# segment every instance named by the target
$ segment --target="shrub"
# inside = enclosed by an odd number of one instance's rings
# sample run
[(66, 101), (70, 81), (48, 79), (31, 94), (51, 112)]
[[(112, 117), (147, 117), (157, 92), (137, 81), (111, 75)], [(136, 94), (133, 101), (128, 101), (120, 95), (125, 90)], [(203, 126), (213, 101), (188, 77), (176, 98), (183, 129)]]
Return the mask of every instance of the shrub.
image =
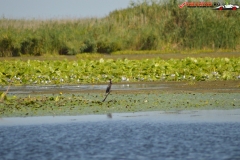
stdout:
[(5, 36), (3, 36), (1, 40), (0, 38), (0, 55), (1, 57), (12, 56), (20, 56), (20, 49), (19, 45), (15, 42), (14, 41), (15, 39), (11, 37)]
[(151, 32), (147, 34), (142, 36), (140, 40), (141, 46), (141, 48), (139, 49), (144, 50), (156, 50), (157, 48), (158, 42), (158, 38), (156, 34), (155, 36), (155, 34)]
[(95, 41), (96, 40), (91, 39), (88, 39), (84, 40), (83, 44), (80, 48), (80, 51), (83, 53), (95, 53), (97, 50), (97, 45)]
[(116, 41), (111, 41), (106, 38), (101, 38), (103, 39), (98, 40), (97, 45), (97, 52), (100, 53), (109, 53), (113, 52), (118, 51), (121, 49), (120, 43), (119, 43)]
[(29, 37), (22, 41), (21, 46), (21, 53), (23, 54), (36, 55), (38, 56), (42, 54), (41, 51), (42, 47), (41, 46), (41, 39), (40, 39), (36, 37), (32, 37), (32, 38)]

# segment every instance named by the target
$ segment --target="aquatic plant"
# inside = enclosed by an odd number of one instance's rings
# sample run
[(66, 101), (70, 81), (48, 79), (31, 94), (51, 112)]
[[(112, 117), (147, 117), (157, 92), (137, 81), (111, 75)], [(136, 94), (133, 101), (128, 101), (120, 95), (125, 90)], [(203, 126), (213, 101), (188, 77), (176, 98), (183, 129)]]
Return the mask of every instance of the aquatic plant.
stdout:
[(93, 93), (71, 94), (64, 93), (43, 95), (27, 95), (15, 96), (9, 95), (7, 99), (0, 103), (0, 117), (15, 116), (41, 116), (70, 115), (93, 114), (102, 114), (122, 112), (130, 112), (153, 111), (175, 111), (188, 110), (195, 109), (193, 110), (208, 109), (229, 109), (240, 108), (239, 93), (174, 93), (159, 92), (155, 92), (147, 93), (139, 93), (135, 94), (129, 93), (126, 94), (112, 93), (105, 102), (101, 102), (105, 95), (102, 93)]
[(234, 58), (193, 58), (189, 57), (182, 59), (173, 59), (165, 60), (158, 58), (134, 60), (124, 59), (106, 59), (102, 58), (93, 60), (92, 59), (66, 60), (52, 60), (54, 61), (47, 60), (43, 61), (35, 60), (22, 61), (18, 60), (12, 61), (1, 61), (0, 64), (2, 66), (0, 69), (0, 85), (9, 85), (10, 81), (14, 85), (30, 85), (69, 84), (92, 83), (100, 83), (108, 81), (108, 79), (113, 79), (114, 82), (122, 82), (129, 81), (127, 82), (150, 81), (196, 81), (219, 80), (236, 80), (240, 79), (240, 57)]

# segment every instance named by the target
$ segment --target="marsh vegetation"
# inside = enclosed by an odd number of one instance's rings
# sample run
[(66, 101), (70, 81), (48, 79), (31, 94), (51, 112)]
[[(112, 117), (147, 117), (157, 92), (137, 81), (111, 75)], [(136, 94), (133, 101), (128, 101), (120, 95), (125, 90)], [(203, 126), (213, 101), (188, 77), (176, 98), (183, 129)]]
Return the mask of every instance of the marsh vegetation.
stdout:
[(188, 57), (183, 59), (174, 59), (164, 60), (160, 58), (146, 59), (137, 60), (121, 59), (114, 60), (112, 59), (105, 59), (101, 58), (97, 60), (85, 59), (80, 59), (75, 61), (63, 60), (57, 60), (53, 61), (47, 60), (43, 61), (35, 60), (19, 61), (21, 60), (9, 61), (1, 61), (0, 64), (2, 66), (0, 69), (0, 85), (7, 85), (11, 84), (18, 85), (35, 85), (64, 84), (100, 83), (109, 81), (107, 80), (112, 78), (114, 82), (123, 82), (156, 81), (197, 81), (220, 80), (236, 80), (240, 79), (240, 57), (232, 58), (194, 58)]
[(240, 46), (240, 34), (239, 30), (240, 26), (240, 11), (217, 11), (206, 8), (190, 9), (186, 7), (182, 9), (178, 8), (176, 1), (168, 1), (165, 3), (159, 0), (155, 1), (151, 0), (147, 0), (129, 4), (128, 8), (111, 12), (108, 16), (101, 18), (70, 19), (30, 20), (25, 19), (19, 20), (5, 19), (4, 17), (0, 19), (0, 56), (44, 55), (48, 54), (73, 55), (81, 53), (113, 53), (121, 51), (120, 53), (136, 53), (136, 51), (144, 51), (150, 53), (177, 53), (184, 50), (198, 50), (210, 52), (227, 50), (230, 51), (236, 51)]
[[(128, 8), (114, 11), (104, 18), (68, 19), (42, 20), (15, 20), (0, 18), (0, 54), (1, 58), (0, 79), (1, 91), (0, 96), (0, 116), (70, 115), (121, 112), (133, 112), (149, 110), (172, 110), (197, 109), (220, 109), (239, 108), (239, 100), (240, 58), (238, 50), (240, 46), (239, 17), (239, 11), (231, 11), (221, 12), (208, 9), (179, 9), (175, 1), (164, 3), (157, 1), (144, 1), (130, 4)], [(200, 82), (216, 82), (231, 81), (234, 85), (229, 93), (218, 93), (214, 92), (204, 93), (200, 92), (196, 94), (192, 92), (188, 94), (184, 92), (180, 93), (172, 93), (157, 91), (152, 92), (148, 91), (143, 93), (134, 92), (110, 94), (107, 101), (102, 102), (104, 90), (100, 93), (89, 93), (53, 92), (55, 93), (21, 95), (8, 93), (12, 86), (54, 86), (69, 85), (100, 84), (107, 83), (109, 79), (113, 79), (113, 84), (120, 83), (126, 84), (151, 82), (155, 83), (178, 82), (185, 83), (189, 86), (195, 86)], [(210, 86), (205, 84), (203, 88), (207, 86), (210, 91), (214, 85)]]

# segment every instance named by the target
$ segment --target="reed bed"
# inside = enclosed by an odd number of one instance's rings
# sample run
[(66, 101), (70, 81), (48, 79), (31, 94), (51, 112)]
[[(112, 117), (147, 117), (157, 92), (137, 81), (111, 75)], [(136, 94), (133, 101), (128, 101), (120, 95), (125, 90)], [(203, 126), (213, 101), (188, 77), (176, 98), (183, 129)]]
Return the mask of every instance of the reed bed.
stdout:
[(129, 4), (129, 8), (113, 11), (107, 16), (103, 18), (67, 19), (58, 19), (42, 20), (34, 19), (30, 20), (24, 19), (17, 20), (2, 18), (0, 20), (0, 56), (43, 55), (49, 54), (72, 55), (83, 53), (105, 53), (109, 54), (114, 52), (135, 51), (145, 51), (174, 52), (189, 50), (238, 50), (240, 46), (240, 11), (216, 11), (209, 8), (199, 8), (195, 9), (187, 7), (180, 9), (175, 1), (162, 2), (161, 0), (149, 1), (145, 0)]

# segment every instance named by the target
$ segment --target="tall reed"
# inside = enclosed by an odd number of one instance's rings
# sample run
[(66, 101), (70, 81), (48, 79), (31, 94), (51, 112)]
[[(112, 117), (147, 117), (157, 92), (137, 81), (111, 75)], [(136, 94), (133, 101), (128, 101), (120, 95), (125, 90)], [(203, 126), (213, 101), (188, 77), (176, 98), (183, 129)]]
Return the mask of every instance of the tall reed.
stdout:
[(164, 3), (160, 0), (144, 0), (137, 2), (131, 2), (128, 8), (114, 11), (104, 18), (67, 19), (35, 20), (31, 20), (21, 19), (19, 20), (0, 18), (0, 56), (42, 55), (45, 54), (59, 54), (74, 55), (78, 53), (92, 53), (96, 52), (103, 53), (109, 53), (117, 51), (132, 50), (163, 50), (170, 51), (183, 50), (210, 49), (214, 50), (223, 49), (238, 49), (240, 45), (240, 11), (216, 11), (209, 8), (178, 8), (177, 0), (168, 1)]

